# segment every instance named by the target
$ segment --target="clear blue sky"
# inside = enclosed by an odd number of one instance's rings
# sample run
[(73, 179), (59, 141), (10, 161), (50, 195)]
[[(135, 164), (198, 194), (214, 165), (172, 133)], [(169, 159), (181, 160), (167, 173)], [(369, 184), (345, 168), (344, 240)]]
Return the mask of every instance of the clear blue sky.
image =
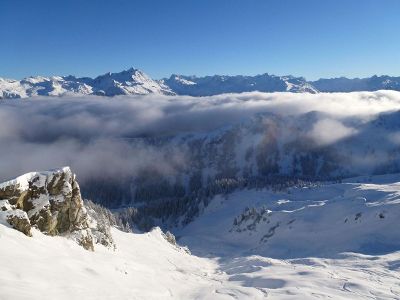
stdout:
[(174, 73), (203, 75), (210, 74), (255, 74), (262, 73), (302, 75), (310, 79), (345, 75), (351, 77), (377, 74), (400, 75), (400, 0), (147, 0), (139, 1), (129, 0), (0, 0), (0, 77), (20, 78), (31, 75), (43, 75), (68, 74), (93, 76), (110, 71), (119, 71), (133, 66), (142, 69), (154, 78), (160, 78)]

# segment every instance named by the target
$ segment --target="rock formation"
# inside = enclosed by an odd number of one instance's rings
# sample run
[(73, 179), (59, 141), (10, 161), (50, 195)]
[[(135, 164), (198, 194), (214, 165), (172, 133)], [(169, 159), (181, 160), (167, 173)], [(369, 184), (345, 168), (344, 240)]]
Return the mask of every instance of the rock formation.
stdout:
[[(97, 234), (92, 234), (99, 230), (95, 227), (90, 225), (95, 223), (88, 214), (82, 200), (79, 186), (75, 174), (72, 173), (69, 167), (45, 172), (34, 172), (28, 173), (10, 181), (0, 184), (0, 221), (6, 222), (16, 229), (31, 237), (31, 227), (35, 227), (42, 232), (48, 235), (58, 235), (70, 237), (75, 240), (87, 250), (93, 250)], [(113, 242), (110, 234), (106, 235), (102, 234), (102, 245), (111, 245)]]

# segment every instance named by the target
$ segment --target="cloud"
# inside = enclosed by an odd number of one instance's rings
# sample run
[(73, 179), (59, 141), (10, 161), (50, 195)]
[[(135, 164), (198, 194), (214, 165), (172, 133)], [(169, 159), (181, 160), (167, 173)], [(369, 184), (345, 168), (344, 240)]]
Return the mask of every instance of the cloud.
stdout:
[[(93, 178), (111, 176), (132, 176), (147, 166), (153, 166), (162, 174), (172, 174), (185, 164), (186, 154), (183, 147), (175, 147), (161, 141), (169, 137), (190, 133), (209, 132), (216, 129), (245, 121), (257, 114), (267, 113), (279, 116), (291, 124), (298, 122), (304, 116), (312, 112), (318, 112), (319, 116), (304, 128), (308, 136), (315, 140), (317, 145), (330, 145), (359, 132), (354, 125), (373, 120), (377, 114), (400, 110), (400, 92), (387, 91), (373, 92), (320, 94), (262, 93), (227, 94), (208, 97), (164, 96), (157, 95), (139, 96), (122, 96), (107, 98), (91, 96), (83, 97), (39, 97), (21, 100), (9, 100), (0, 102), (0, 181), (5, 180), (25, 172), (70, 165), (83, 181)], [(158, 143), (142, 142), (144, 137), (157, 138)]]
[(317, 122), (313, 127), (309, 135), (318, 145), (324, 146), (338, 142), (338, 141), (348, 137), (357, 133), (357, 130), (353, 128), (344, 126), (341, 122), (335, 120), (329, 119), (325, 119)]

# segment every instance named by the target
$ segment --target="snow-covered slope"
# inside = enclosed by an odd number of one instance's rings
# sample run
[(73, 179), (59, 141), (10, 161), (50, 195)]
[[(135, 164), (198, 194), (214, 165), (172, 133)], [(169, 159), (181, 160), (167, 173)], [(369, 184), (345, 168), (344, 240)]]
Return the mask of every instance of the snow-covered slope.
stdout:
[(397, 228), (400, 217), (400, 174), (368, 177), (360, 177), (349, 179), (342, 183), (324, 183), (286, 188), (276, 192), (266, 189), (243, 189), (223, 196), (218, 194), (204, 210), (200, 217), (176, 233), (182, 237), (180, 241), (194, 248), (207, 244), (206, 251), (221, 255), (231, 252), (253, 254), (279, 258), (294, 258), (311, 256), (326, 257), (335, 257), (338, 253), (350, 251), (373, 255), (400, 250), (400, 232)]
[(0, 256), (2, 260), (0, 271), (0, 299), (203, 299), (317, 299), (321, 298), (340, 299), (400, 299), (400, 247), (398, 226), (400, 198), (400, 175), (387, 175), (379, 177), (354, 178), (342, 183), (325, 184), (306, 188), (293, 188), (285, 192), (275, 192), (264, 190), (242, 190), (224, 197), (216, 196), (197, 220), (180, 231), (179, 243), (187, 243), (194, 254), (190, 254), (181, 248), (169, 243), (158, 227), (147, 233), (125, 233), (112, 229), (117, 248), (113, 250), (95, 244), (95, 252), (86, 251), (70, 240), (60, 237), (49, 237), (34, 229), (32, 238), (0, 224)]
[(184, 251), (170, 244), (164, 239), (160, 230), (155, 230), (149, 233), (141, 234), (129, 234), (115, 230), (111, 231), (118, 245), (115, 251), (99, 246), (92, 252), (86, 251), (69, 240), (61, 237), (48, 237), (35, 230), (32, 238), (26, 237), (21, 233), (0, 225), (0, 255), (2, 259), (0, 271), (0, 299), (121, 299), (182, 299), (195, 298), (197, 294), (205, 293), (201, 289), (214, 283), (210, 275), (214, 270), (213, 264), (206, 260), (189, 255)]

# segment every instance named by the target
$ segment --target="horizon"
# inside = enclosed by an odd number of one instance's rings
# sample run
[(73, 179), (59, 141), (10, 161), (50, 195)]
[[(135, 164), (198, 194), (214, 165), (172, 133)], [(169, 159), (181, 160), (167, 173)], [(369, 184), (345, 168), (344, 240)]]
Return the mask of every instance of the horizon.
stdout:
[(174, 75), (178, 76), (191, 77), (195, 77), (199, 78), (203, 77), (224, 76), (245, 76), (252, 77), (266, 74), (279, 77), (292, 76), (296, 78), (304, 78), (307, 82), (312, 82), (325, 79), (337, 79), (344, 78), (352, 80), (355, 79), (364, 79), (374, 77), (382, 77), (386, 76), (393, 77), (400, 77), (400, 73), (391, 75), (392, 74), (375, 74), (364, 76), (355, 76), (355, 77), (343, 75), (334, 77), (324, 77), (313, 79), (308, 79), (307, 77), (300, 74), (277, 74), (269, 72), (265, 72), (248, 74), (239, 74), (235, 73), (229, 74), (225, 73), (211, 74), (207, 74), (203, 75), (193, 74), (171, 73), (167, 76), (159, 78), (156, 78), (152, 76), (145, 70), (135, 67), (130, 67), (119, 71), (108, 71), (100, 74), (94, 75), (60, 74), (44, 75), (46, 74), (33, 74), (23, 77), (17, 78), (5, 77), (0, 74), (0, 78), (5, 79), (18, 80), (22, 80), (26, 78), (44, 77), (49, 78), (58, 76), (63, 78), (67, 77), (72, 76), (78, 79), (81, 78), (89, 78), (94, 79), (97, 77), (105, 75), (110, 73), (115, 74), (130, 70), (132, 69), (140, 71), (145, 74), (149, 76), (152, 80), (160, 80), (167, 79)]
[(267, 70), (269, 74), (287, 74), (304, 77), (311, 81), (321, 78), (363, 78), (378, 74), (397, 76), (400, 68), (400, 43), (397, 38), (400, 21), (397, 13), (400, 9), (400, 2), (395, 0), (380, 1), (376, 0), (324, 1), (314, 0), (292, 1), (270, 1), (254, 0), (247, 2), (229, 0), (193, 2), (180, 0), (169, 2), (153, 0), (144, 2), (120, 0), (111, 2), (90, 0), (84, 2), (73, 0), (63, 3), (44, 0), (20, 4), (20, 1), (4, 0), (0, 12), (0, 32), (5, 42), (0, 50), (2, 77), (19, 79), (34, 75), (51, 76), (72, 74), (79, 77), (93, 77), (111, 70), (122, 70), (134, 65), (148, 74), (152, 78), (164, 78), (172, 74), (195, 74), (199, 76), (214, 74), (261, 74)]

